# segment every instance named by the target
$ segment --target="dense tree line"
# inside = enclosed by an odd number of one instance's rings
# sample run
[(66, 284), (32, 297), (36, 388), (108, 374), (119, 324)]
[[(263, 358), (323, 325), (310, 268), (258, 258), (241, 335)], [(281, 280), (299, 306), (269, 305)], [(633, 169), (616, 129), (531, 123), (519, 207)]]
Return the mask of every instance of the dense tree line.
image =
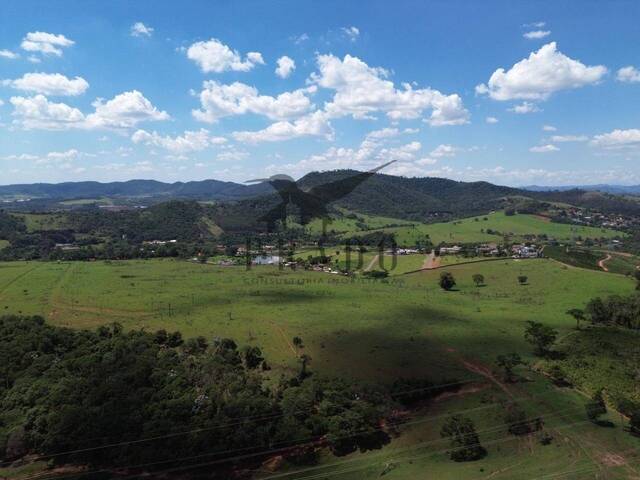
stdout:
[(607, 325), (614, 325), (635, 330), (640, 329), (640, 295), (636, 294), (627, 296), (614, 295), (604, 298), (597, 297), (593, 299), (587, 304), (585, 312), (590, 321), (594, 324)]
[(232, 339), (200, 337), (184, 341), (179, 333), (132, 331), (125, 333), (118, 324), (100, 327), (97, 331), (81, 331), (50, 326), (40, 317), (0, 316), (0, 459), (13, 460), (29, 453), (46, 454), (52, 463), (78, 463), (107, 468), (155, 462), (162, 468), (185, 464), (180, 459), (206, 454), (206, 460), (224, 459), (233, 451), (257, 455), (247, 457), (248, 463), (264, 461), (262, 453), (273, 448), (294, 461), (309, 462), (314, 460), (317, 447), (326, 446), (336, 455), (379, 447), (389, 440), (382, 421), (397, 407), (389, 389), (344, 380), (323, 378), (310, 374), (306, 364), (300, 373), (275, 382), (267, 380), (269, 367), (257, 346), (239, 348)]

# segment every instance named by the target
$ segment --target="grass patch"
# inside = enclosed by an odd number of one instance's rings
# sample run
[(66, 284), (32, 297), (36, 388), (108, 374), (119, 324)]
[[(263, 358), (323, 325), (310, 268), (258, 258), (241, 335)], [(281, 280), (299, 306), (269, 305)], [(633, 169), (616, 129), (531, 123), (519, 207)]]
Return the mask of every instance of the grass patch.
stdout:
[(424, 241), (427, 235), (434, 244), (443, 243), (502, 242), (505, 235), (512, 240), (521, 240), (528, 235), (545, 235), (560, 241), (567, 241), (578, 237), (595, 239), (604, 238), (611, 238), (625, 235), (614, 230), (549, 222), (548, 219), (536, 215), (520, 214), (509, 216), (501, 212), (495, 212), (484, 216), (474, 217), (444, 223), (424, 224), (417, 223), (411, 226), (386, 228), (380, 228), (389, 233), (395, 233), (397, 242), (402, 245), (414, 245), (418, 241)]

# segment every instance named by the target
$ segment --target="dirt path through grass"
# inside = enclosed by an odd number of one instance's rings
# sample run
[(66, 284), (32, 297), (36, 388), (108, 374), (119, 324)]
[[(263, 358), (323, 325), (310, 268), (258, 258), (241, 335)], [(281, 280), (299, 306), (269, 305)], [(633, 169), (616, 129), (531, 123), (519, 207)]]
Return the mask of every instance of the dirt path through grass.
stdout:
[(379, 259), (379, 255), (375, 255), (372, 259), (369, 264), (365, 269), (365, 271), (370, 271), (378, 260)]
[(430, 254), (427, 255), (423, 264), (422, 269), (434, 269), (439, 267), (441, 262), (439, 257), (435, 255), (435, 250), (432, 250)]
[(602, 269), (603, 271), (607, 272), (609, 271), (605, 264), (607, 261), (611, 260), (612, 256), (609, 254), (607, 254), (607, 255), (605, 258), (598, 261), (598, 267)]

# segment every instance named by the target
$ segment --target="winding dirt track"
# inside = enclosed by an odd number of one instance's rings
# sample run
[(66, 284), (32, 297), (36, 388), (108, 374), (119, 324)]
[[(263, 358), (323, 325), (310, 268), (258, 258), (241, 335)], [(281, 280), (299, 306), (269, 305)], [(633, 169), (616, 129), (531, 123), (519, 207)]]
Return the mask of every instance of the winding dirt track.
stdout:
[(603, 271), (607, 272), (609, 271), (605, 264), (608, 261), (613, 257), (609, 254), (607, 254), (607, 255), (605, 258), (598, 261), (598, 267), (602, 269)]
[(423, 264), (422, 269), (434, 269), (439, 267), (440, 265), (440, 258), (435, 255), (435, 251), (432, 251), (431, 253), (427, 255)]

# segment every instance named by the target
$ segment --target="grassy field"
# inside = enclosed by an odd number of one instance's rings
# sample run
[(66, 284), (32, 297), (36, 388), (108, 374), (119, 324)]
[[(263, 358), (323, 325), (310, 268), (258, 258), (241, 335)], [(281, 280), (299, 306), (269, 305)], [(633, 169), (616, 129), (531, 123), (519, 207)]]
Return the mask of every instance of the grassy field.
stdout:
[(611, 272), (627, 275), (633, 275), (637, 271), (640, 264), (640, 258), (629, 254), (623, 254), (611, 252), (607, 252), (612, 257), (604, 262), (605, 267)]
[[(521, 214), (508, 216), (501, 212), (496, 212), (488, 215), (463, 219), (445, 223), (425, 224), (417, 224), (405, 227), (384, 228), (383, 231), (396, 233), (396, 239), (400, 245), (413, 245), (418, 240), (424, 240), (427, 234), (434, 244), (441, 243), (501, 242), (505, 234), (515, 241), (521, 239), (526, 235), (536, 235), (545, 234), (560, 241), (568, 241), (577, 237), (597, 239), (602, 237), (607, 238), (625, 235), (613, 230), (571, 225), (551, 222), (543, 217)], [(489, 234), (487, 229), (497, 233)]]
[(548, 257), (569, 265), (581, 268), (602, 271), (602, 269), (598, 266), (598, 262), (606, 257), (606, 253), (600, 253), (590, 250), (566, 246), (546, 246), (544, 249), (544, 255)]
[(24, 219), (28, 232), (32, 232), (40, 230), (56, 230), (68, 228), (67, 220), (64, 214), (48, 213), (44, 213), (40, 214), (36, 213), (13, 213), (14, 216)]
[[(221, 267), (168, 260), (68, 263), (0, 262), (0, 311), (8, 313), (44, 314), (52, 324), (90, 328), (116, 320), (128, 328), (181, 330), (185, 336), (231, 336), (240, 344), (259, 344), (273, 368), (271, 375), (297, 372), (297, 356), (303, 351), (312, 357), (312, 371), (362, 380), (390, 382), (400, 377), (427, 376), (438, 382), (447, 379), (474, 380), (457, 394), (413, 412), (401, 435), (381, 451), (324, 459), (316, 469), (296, 474), (292, 465), (286, 478), (337, 478), (350, 480), (379, 477), (401, 480), (430, 477), (439, 479), (530, 478), (576, 470), (562, 478), (594, 478), (591, 473), (607, 474), (598, 478), (630, 478), (630, 466), (616, 465), (636, 462), (634, 454), (625, 454), (622, 462), (610, 455), (638, 447), (638, 442), (619, 427), (604, 429), (585, 423), (584, 398), (572, 391), (559, 390), (531, 371), (521, 370), (529, 381), (507, 386), (495, 383), (492, 371), (496, 355), (516, 351), (529, 361), (535, 361), (522, 336), (525, 320), (537, 320), (556, 327), (563, 338), (573, 333), (574, 320), (563, 313), (570, 308), (583, 306), (592, 296), (631, 293), (636, 285), (630, 278), (568, 267), (546, 259), (515, 261), (511, 260), (447, 266), (457, 280), (457, 291), (443, 292), (438, 286), (439, 269), (376, 281), (312, 272), (279, 271), (276, 267)], [(481, 461), (457, 465), (447, 459), (438, 432), (445, 413), (464, 411), (473, 418), (490, 455)], [(532, 415), (544, 415), (546, 426), (555, 438), (551, 446), (542, 446), (531, 437), (519, 438), (508, 435), (502, 423), (502, 402), (518, 398)], [(399, 257), (407, 269), (423, 262), (423, 255)], [(474, 273), (484, 274), (486, 286), (477, 288), (471, 280)], [(303, 338), (304, 348), (298, 351), (290, 341), (295, 335)], [(528, 275), (529, 285), (518, 286), (517, 275)]]

